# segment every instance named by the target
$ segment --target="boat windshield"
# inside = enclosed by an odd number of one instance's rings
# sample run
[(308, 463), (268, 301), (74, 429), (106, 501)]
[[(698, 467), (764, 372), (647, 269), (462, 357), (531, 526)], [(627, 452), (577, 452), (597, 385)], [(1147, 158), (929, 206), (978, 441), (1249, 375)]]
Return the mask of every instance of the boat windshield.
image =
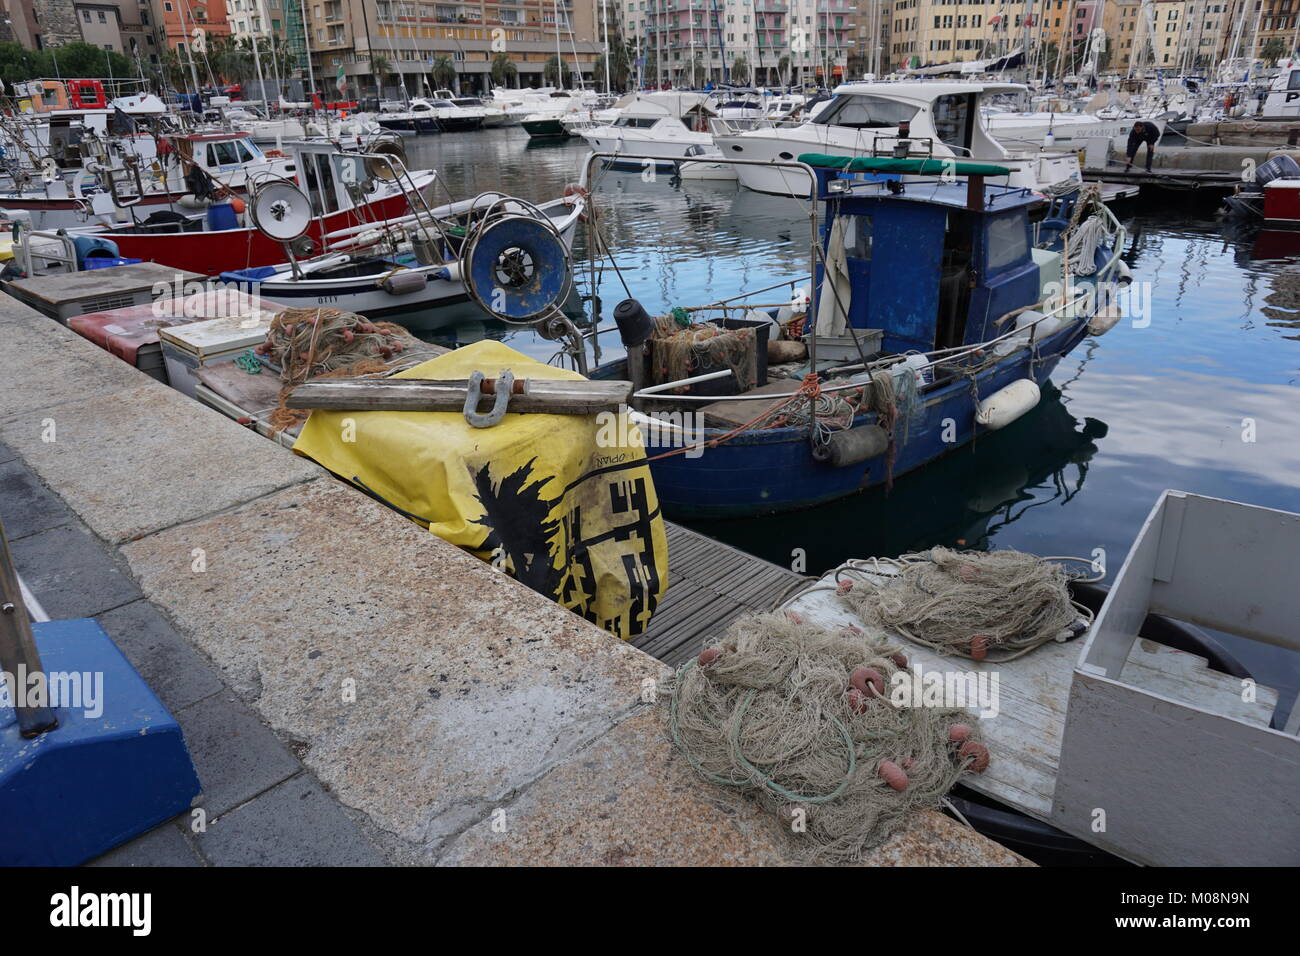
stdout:
[(884, 97), (862, 94), (844, 94), (837, 97), (810, 122), (820, 125), (832, 125), (858, 129), (897, 128), (901, 122), (909, 122), (919, 111), (919, 107)]
[(614, 125), (617, 127), (643, 129), (647, 129), (653, 127), (659, 120), (655, 118), (624, 116), (618, 119)]

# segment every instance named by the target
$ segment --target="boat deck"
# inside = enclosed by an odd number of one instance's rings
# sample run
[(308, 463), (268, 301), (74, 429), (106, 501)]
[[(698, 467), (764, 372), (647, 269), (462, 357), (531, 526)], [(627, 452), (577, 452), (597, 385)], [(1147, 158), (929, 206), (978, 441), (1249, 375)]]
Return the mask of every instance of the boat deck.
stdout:
[(770, 610), (777, 602), (810, 579), (778, 565), (772, 564), (677, 524), (666, 522), (669, 556), (669, 586), (647, 632), (631, 640), (632, 645), (676, 668), (724, 631), (733, 619), (746, 612)]

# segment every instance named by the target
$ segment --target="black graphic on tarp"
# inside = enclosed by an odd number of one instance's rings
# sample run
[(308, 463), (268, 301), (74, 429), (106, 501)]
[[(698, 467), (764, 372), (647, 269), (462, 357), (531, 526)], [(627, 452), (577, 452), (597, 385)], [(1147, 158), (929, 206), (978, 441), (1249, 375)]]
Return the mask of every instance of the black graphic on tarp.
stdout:
[[(558, 498), (542, 498), (541, 489), (548, 481), (533, 474), (535, 458), (495, 483), (487, 466), (470, 472), (483, 513), (474, 522), (488, 529), (481, 543), (473, 549), (507, 556), (516, 579), (619, 637), (642, 634), (655, 610), (661, 579), (651, 535), (660, 510), (651, 508), (647, 474), (627, 478), (616, 473), (627, 468), (645, 468), (642, 461), (628, 462), (625, 466), (589, 471), (570, 484)], [(602, 616), (596, 608), (598, 577), (592, 549), (609, 540), (625, 545), (618, 558), (629, 600), (625, 613), (612, 619)], [(589, 527), (588, 512), (595, 512), (596, 528)], [(607, 493), (607, 505), (599, 498)], [(558, 519), (548, 517), (558, 511)]]

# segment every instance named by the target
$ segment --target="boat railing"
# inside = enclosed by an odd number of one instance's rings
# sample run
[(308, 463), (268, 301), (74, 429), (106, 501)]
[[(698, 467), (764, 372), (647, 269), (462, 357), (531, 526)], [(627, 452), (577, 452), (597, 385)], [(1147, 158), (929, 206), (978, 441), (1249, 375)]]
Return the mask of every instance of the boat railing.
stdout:
[[(1049, 311), (992, 339), (972, 345), (964, 345), (923, 353), (930, 361), (924, 365), (911, 367), (917, 373), (977, 355), (1000, 343), (1030, 330), (1028, 346), (1033, 346), (1037, 327), (1062, 312), (1079, 305), (1091, 295), (1091, 290), (1080, 288), (1077, 293)], [(720, 378), (732, 374), (729, 369), (685, 379), (646, 387), (633, 394), (633, 398), (653, 397), (663, 400), (710, 403), (718, 401), (718, 396), (684, 395), (669, 395), (662, 392), (680, 387)], [(885, 369), (906, 359), (904, 355), (895, 355), (873, 363), (855, 363), (824, 370), (828, 372), (842, 373), (860, 370), (872, 370)], [(727, 396), (726, 401), (773, 401), (775, 397), (769, 394), (741, 395)], [(821, 394), (861, 388), (861, 381), (820, 387)]]
[[(15, 246), (21, 249), (21, 261), (24, 274), (29, 277), (35, 275), (33, 259), (38, 258), (47, 262), (63, 263), (67, 272), (78, 272), (78, 258), (73, 238), (61, 232), (22, 230), (16, 228), (16, 239), (21, 238), (21, 243), (15, 242)], [(31, 238), (44, 239), (60, 243), (64, 251), (63, 255), (54, 252), (42, 251), (38, 253), (33, 250)]]

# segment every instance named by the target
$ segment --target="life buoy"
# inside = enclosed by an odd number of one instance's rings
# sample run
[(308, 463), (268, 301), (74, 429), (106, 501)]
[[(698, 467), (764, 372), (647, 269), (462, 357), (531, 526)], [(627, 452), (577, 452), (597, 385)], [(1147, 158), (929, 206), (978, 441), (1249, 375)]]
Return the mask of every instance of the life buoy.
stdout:
[(99, 80), (91, 79), (70, 80), (71, 105), (73, 109), (106, 109), (107, 102), (103, 86)]
[[(41, 113), (57, 110), (68, 110), (68, 98), (66, 89), (63, 84), (55, 81), (41, 81), (42, 92), (33, 96), (33, 107), (36, 112)], [(49, 101), (53, 96), (53, 104)]]

